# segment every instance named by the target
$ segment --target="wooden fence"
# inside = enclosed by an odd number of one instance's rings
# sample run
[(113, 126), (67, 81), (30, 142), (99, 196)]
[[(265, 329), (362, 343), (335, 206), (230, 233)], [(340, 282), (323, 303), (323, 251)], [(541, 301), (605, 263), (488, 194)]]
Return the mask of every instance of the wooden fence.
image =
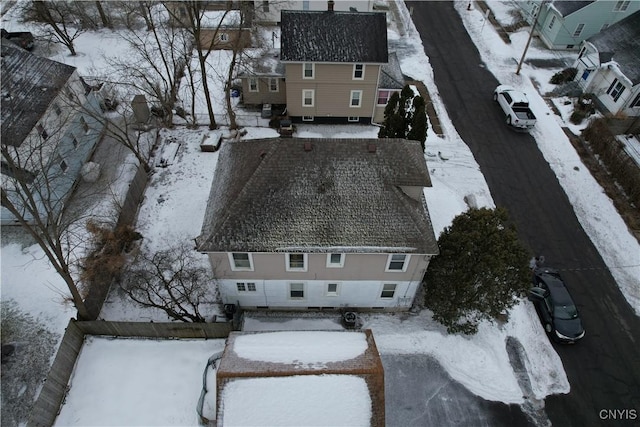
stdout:
[(66, 396), (68, 384), (72, 374), (86, 335), (99, 336), (134, 337), (156, 339), (178, 338), (185, 339), (220, 339), (228, 337), (233, 328), (232, 322), (216, 323), (178, 323), (87, 321), (78, 321), (71, 319), (68, 325), (47, 378), (32, 410), (27, 425), (29, 427), (49, 427), (53, 425)]

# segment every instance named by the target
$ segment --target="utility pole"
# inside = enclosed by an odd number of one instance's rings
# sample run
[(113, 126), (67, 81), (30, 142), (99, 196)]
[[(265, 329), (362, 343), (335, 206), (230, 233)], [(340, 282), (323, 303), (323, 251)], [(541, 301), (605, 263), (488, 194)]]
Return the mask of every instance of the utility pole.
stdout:
[(532, 26), (530, 32), (526, 45), (521, 58), (518, 64), (515, 74), (519, 75), (521, 68), (531, 41), (535, 28), (537, 24), (540, 13), (545, 2), (543, 0), (540, 5), (540, 8), (538, 9)]

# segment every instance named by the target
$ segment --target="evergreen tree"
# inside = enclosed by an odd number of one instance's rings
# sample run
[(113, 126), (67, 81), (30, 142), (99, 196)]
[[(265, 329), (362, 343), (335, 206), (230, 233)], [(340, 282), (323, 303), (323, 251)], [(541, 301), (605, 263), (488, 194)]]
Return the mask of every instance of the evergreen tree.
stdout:
[(406, 138), (420, 141), (424, 150), (425, 146), (427, 127), (425, 104), (424, 99), (420, 96), (417, 97), (409, 85), (405, 85), (400, 93), (394, 92), (388, 102), (384, 112), (384, 120), (378, 134), (378, 138)]
[(414, 112), (411, 124), (411, 128), (407, 134), (407, 139), (420, 141), (424, 152), (428, 126), (426, 114), (426, 109), (424, 99), (420, 96), (416, 96), (413, 100), (413, 104)]
[(519, 241), (515, 228), (509, 221), (507, 211), (501, 208), (493, 209), (471, 209), (455, 218), (450, 226), (445, 229), (438, 241), (440, 254), (433, 259), (425, 276), (426, 295), (424, 304), (434, 312), (433, 318), (447, 327), (450, 333), (459, 332), (470, 334), (477, 332), (478, 323), (482, 320), (493, 320), (517, 302), (519, 297), (525, 294), (530, 285), (530, 272), (527, 265), (529, 257), (528, 252)]

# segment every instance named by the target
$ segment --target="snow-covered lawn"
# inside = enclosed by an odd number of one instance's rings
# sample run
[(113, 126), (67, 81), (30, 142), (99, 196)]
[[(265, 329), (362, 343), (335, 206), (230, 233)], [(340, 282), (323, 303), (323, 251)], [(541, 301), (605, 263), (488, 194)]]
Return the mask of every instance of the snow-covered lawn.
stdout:
[[(202, 372), (208, 358), (217, 348), (212, 341), (196, 343), (177, 341), (157, 343), (92, 339), (85, 346), (74, 376), (70, 393), (57, 423), (78, 425), (119, 423), (130, 425), (175, 424), (187, 425), (196, 423), (194, 408), (200, 389)], [(526, 364), (535, 397), (541, 398), (553, 393), (568, 393), (569, 385), (560, 360), (544, 334), (531, 304), (525, 301), (513, 309), (506, 325), (482, 324), (477, 336), (448, 335), (443, 328), (431, 321), (428, 310), (404, 319), (399, 316), (367, 315), (364, 327), (372, 329), (380, 352), (390, 354), (432, 354), (453, 378), (481, 397), (511, 403), (522, 403), (522, 394), (504, 346), (508, 336), (518, 337), (526, 352)], [(511, 36), (512, 45), (505, 45), (490, 25), (484, 25), (481, 10), (466, 11), (467, 0), (455, 4), (489, 68), (500, 81), (526, 91), (539, 118), (538, 124), (532, 133), (568, 195), (582, 224), (610, 268), (622, 291), (635, 310), (640, 314), (639, 258), (640, 248), (609, 200), (589, 174), (559, 127), (567, 126), (579, 131), (563, 118), (555, 116), (538, 93), (550, 90), (549, 79), (554, 70), (535, 69), (525, 64), (519, 77), (514, 74), (515, 66), (526, 41), (526, 28)], [(465, 198), (474, 200), (477, 206), (494, 206), (489, 190), (473, 156), (452, 125), (433, 81), (433, 75), (415, 28), (409, 23), (410, 32), (402, 37), (390, 26), (389, 42), (403, 48), (399, 56), (404, 73), (427, 84), (444, 130), (444, 137), (437, 137), (430, 128), (424, 155), (434, 184), (424, 191), (437, 236), (454, 217), (468, 208)], [(150, 250), (167, 249), (178, 243), (191, 242), (199, 233), (217, 158), (217, 154), (201, 152), (199, 146), (204, 130), (179, 129), (164, 132), (182, 142), (175, 162), (166, 168), (158, 169), (151, 179), (140, 213), (137, 228), (144, 236), (143, 245)], [(2, 242), (2, 300), (14, 299), (21, 309), (37, 318), (51, 330), (61, 335), (74, 310), (65, 299), (66, 289), (37, 246), (24, 247), (10, 242)], [(118, 38), (102, 31), (82, 34), (78, 40), (79, 57), (71, 58), (60, 52), (53, 58), (77, 66), (81, 75), (100, 69), (103, 76), (109, 73), (101, 53), (123, 52), (126, 48)], [(329, 126), (299, 125), (297, 135), (305, 137), (378, 137), (375, 126)], [(162, 313), (142, 310), (112, 294), (101, 316), (109, 320), (166, 320)], [(270, 128), (249, 127), (244, 138), (274, 137), (278, 134)], [(108, 362), (110, 357), (130, 365), (138, 360), (139, 372), (119, 372)], [(103, 398), (104, 413), (86, 411), (85, 398)], [(495, 2), (490, 3), (495, 13), (506, 15), (511, 2)], [(552, 57), (556, 55), (531, 46), (529, 57)], [(297, 321), (295, 327), (304, 328), (304, 321)], [(259, 321), (247, 326), (260, 329)], [(221, 93), (221, 86), (211, 92)], [(4, 15), (3, 24), (11, 17)], [(10, 30), (20, 30), (16, 24)], [(115, 418), (121, 414), (130, 418)]]

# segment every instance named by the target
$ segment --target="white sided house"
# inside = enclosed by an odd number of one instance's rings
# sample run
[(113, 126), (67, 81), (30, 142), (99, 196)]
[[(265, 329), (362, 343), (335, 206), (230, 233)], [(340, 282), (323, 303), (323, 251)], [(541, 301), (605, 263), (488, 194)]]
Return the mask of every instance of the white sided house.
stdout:
[(439, 252), (422, 188), (432, 185), (419, 142), (400, 139), (281, 139), (277, 138), (231, 142), (224, 145), (221, 151), (201, 233), (197, 240), (197, 250), (208, 254), (216, 281), (224, 304), (238, 304), (245, 309), (341, 309), (346, 307), (372, 310), (405, 311), (411, 307), (431, 258)]

